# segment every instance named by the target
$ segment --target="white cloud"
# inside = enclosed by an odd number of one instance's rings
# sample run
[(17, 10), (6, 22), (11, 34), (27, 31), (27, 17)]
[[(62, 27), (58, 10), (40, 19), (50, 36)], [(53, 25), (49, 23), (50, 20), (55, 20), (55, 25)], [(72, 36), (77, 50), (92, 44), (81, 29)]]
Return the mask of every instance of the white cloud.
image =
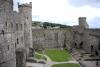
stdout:
[[(100, 9), (98, 8), (92, 7), (88, 5), (87, 5), (80, 7), (75, 7), (69, 4), (70, 3), (66, 0), (23, 0), (20, 2), (24, 3), (28, 2), (32, 2), (33, 5), (31, 6), (33, 7), (32, 10), (32, 15), (35, 16), (39, 16), (37, 18), (33, 18), (33, 20), (40, 20), (45, 21), (58, 22), (59, 23), (64, 22), (64, 24), (67, 24), (67, 22), (70, 22), (71, 25), (76, 24), (77, 24), (78, 20), (77, 18), (81, 16), (83, 16), (87, 17), (87, 19), (88, 21), (98, 16), (99, 18), (100, 16)], [(74, 22), (76, 23), (73, 23)]]
[(100, 8), (100, 0), (68, 0), (69, 3), (74, 6), (78, 6), (76, 7), (81, 6), (88, 5), (93, 7)]

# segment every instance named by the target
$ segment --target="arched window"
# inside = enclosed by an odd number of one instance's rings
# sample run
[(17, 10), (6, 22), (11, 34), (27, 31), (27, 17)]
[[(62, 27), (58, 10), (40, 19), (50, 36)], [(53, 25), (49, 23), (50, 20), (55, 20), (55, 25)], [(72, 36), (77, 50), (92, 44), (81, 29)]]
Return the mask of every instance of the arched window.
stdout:
[(24, 23), (24, 27), (27, 27), (27, 25), (28, 24)]
[(9, 51), (10, 46), (9, 48), (9, 45), (7, 47)]
[(18, 24), (16, 24), (16, 29), (18, 32)]
[(98, 51), (95, 51), (95, 55), (98, 56)]
[(83, 48), (83, 43), (82, 41), (79, 45), (80, 48)]
[(7, 22), (6, 20), (5, 25), (7, 28)]
[(20, 24), (21, 28), (20, 30), (22, 30), (23, 26), (22, 28), (22, 24)]
[(17, 37), (17, 44), (19, 44), (19, 39)]
[(93, 52), (94, 48), (93, 44), (92, 46), (91, 44), (91, 52)]
[(4, 36), (5, 33), (3, 29), (1, 32), (1, 34), (3, 34)]

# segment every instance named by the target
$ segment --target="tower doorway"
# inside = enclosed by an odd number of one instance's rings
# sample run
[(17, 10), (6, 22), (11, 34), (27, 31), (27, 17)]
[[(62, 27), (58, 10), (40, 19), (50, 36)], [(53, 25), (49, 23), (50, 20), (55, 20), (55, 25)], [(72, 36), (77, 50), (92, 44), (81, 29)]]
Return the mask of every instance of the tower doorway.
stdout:
[(25, 65), (25, 57), (24, 52), (18, 51), (16, 51), (16, 67), (24, 67)]

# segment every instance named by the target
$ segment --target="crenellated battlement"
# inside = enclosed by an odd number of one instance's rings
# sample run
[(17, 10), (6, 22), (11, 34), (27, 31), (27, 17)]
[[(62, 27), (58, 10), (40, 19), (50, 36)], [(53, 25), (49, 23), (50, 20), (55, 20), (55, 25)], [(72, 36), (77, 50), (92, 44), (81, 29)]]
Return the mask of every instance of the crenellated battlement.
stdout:
[(79, 22), (79, 26), (82, 28), (89, 28), (89, 24), (88, 26), (86, 19), (88, 18), (84, 17), (80, 17), (78, 18)]
[(13, 10), (13, 0), (0, 0), (0, 9), (8, 9), (6, 10), (10, 9), (8, 10)]

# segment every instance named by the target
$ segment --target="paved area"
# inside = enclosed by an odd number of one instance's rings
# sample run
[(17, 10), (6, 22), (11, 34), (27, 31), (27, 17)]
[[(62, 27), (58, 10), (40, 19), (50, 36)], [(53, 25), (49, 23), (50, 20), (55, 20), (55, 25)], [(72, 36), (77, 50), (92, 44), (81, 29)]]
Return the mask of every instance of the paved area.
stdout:
[(31, 63), (27, 62), (26, 66), (29, 67), (27, 66), (32, 67), (45, 67), (44, 64), (36, 63)]
[(98, 57), (90, 57), (91, 54), (86, 53), (86, 52), (81, 49), (79, 50), (73, 49), (72, 54), (75, 59), (80, 63), (81, 66), (82, 64), (82, 67), (100, 67), (100, 61), (98, 62), (98, 66), (96, 65), (97, 63), (96, 62), (98, 61), (85, 61), (85, 59), (93, 59)]
[(100, 63), (98, 66), (96, 66), (96, 61), (83, 61), (84, 65), (85, 63), (84, 67), (96, 67), (100, 67)]
[(40, 54), (36, 52), (36, 54), (41, 55), (47, 58), (47, 61), (51, 62), (52, 61), (48, 56), (44, 54)]
[(74, 61), (70, 61), (66, 62), (68, 61), (64, 62), (53, 62), (47, 61), (47, 63), (45, 64), (35, 63), (31, 63), (27, 62), (27, 67), (29, 66), (36, 67), (50, 67), (55, 64), (59, 64), (68, 63), (74, 63), (78, 64), (78, 62)]

